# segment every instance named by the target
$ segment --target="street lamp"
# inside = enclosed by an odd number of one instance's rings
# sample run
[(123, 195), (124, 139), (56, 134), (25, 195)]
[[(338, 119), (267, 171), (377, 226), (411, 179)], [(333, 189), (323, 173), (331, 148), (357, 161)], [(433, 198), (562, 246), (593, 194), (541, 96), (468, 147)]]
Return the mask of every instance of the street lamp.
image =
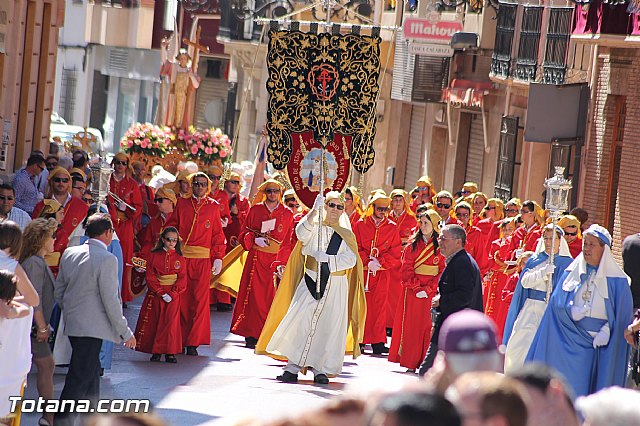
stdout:
[(100, 206), (105, 203), (110, 187), (110, 177), (114, 171), (111, 166), (106, 160), (103, 151), (100, 156), (90, 167), (92, 179), (91, 180), (91, 193), (97, 205), (96, 213), (100, 213)]
[[(564, 167), (555, 166), (555, 175), (549, 179), (545, 179), (546, 197), (546, 201), (545, 208), (549, 213), (552, 220), (553, 227), (552, 238), (552, 244), (550, 252), (550, 264), (554, 264), (556, 232), (557, 221), (561, 213), (568, 210), (569, 191), (573, 188), (570, 181), (564, 177)], [(552, 287), (552, 274), (550, 274), (547, 283), (547, 290), (546, 301), (548, 304), (551, 293)]]

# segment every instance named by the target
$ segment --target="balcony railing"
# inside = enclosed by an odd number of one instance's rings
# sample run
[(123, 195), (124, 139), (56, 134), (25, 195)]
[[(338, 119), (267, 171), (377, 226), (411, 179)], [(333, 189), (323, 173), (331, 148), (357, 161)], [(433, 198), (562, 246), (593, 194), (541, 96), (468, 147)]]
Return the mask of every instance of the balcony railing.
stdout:
[(518, 4), (500, 3), (497, 17), (496, 36), (494, 50), (492, 57), (491, 70), (491, 74), (497, 76), (505, 78), (510, 77), (511, 73), (511, 54), (516, 22), (517, 8)]
[(543, 64), (543, 69), (542, 82), (548, 84), (560, 84), (564, 83), (567, 66), (567, 52), (569, 44), (573, 11), (573, 8), (550, 8), (548, 29), (546, 37), (546, 43), (545, 58)]
[(522, 22), (518, 55), (515, 62), (515, 69), (514, 78), (525, 81), (535, 81), (537, 68), (538, 51), (541, 33), (542, 16), (544, 8), (536, 6), (531, 7), (525, 6), (524, 8)]

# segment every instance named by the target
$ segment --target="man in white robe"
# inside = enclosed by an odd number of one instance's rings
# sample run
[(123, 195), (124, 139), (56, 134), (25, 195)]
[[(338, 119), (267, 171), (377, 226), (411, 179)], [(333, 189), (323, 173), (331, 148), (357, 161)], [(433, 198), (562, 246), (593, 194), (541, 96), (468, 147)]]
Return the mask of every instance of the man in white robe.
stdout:
[[(359, 355), (359, 343), (363, 335), (365, 300), (362, 276), (362, 264), (358, 255), (355, 237), (351, 231), (348, 219), (344, 213), (344, 196), (334, 191), (328, 193), (326, 197), (318, 196), (311, 211), (297, 224), (296, 233), (299, 241), (291, 256), (262, 333), (256, 347), (256, 353), (265, 354), (288, 361), (283, 373), (277, 379), (286, 383), (298, 382), (298, 373), (313, 370), (315, 383), (327, 384), (330, 378), (341, 373), (345, 352)], [(317, 216), (322, 205), (326, 213), (325, 221), (319, 233)], [(317, 294), (318, 264), (324, 271), (321, 278), (321, 291)]]

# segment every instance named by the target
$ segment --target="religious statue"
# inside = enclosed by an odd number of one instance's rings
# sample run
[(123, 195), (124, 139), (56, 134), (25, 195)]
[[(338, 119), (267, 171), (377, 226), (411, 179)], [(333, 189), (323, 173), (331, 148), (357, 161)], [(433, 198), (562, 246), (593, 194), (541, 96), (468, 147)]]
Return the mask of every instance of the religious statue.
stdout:
[(189, 111), (189, 107), (188, 98), (190, 93), (194, 93), (199, 86), (201, 78), (196, 73), (195, 63), (190, 68), (189, 63), (192, 59), (185, 49), (181, 49), (173, 61), (168, 59), (168, 50), (169, 42), (164, 38), (161, 44), (162, 69), (160, 73), (161, 77), (167, 77), (168, 81), (168, 93), (160, 119), (162, 125), (171, 126), (178, 128), (187, 128), (191, 125), (193, 120)]

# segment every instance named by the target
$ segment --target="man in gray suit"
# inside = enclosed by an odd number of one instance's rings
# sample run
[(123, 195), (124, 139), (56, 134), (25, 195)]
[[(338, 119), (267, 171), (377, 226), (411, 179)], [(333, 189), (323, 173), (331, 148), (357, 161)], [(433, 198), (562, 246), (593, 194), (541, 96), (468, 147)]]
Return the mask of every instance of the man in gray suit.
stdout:
[[(85, 244), (69, 248), (62, 254), (54, 295), (63, 312), (65, 323), (64, 332), (70, 339), (72, 352), (69, 369), (60, 399), (65, 400), (89, 399), (95, 402), (99, 397), (100, 348), (103, 340), (123, 342), (126, 347), (135, 349), (136, 341), (122, 312), (122, 303), (119, 292), (118, 269), (118, 262), (116, 257), (107, 251), (107, 247), (111, 242), (114, 230), (109, 214), (94, 214), (87, 220), (86, 235), (90, 238)], [(73, 413), (63, 412), (55, 415), (55, 425), (72, 425), (75, 417)]]

